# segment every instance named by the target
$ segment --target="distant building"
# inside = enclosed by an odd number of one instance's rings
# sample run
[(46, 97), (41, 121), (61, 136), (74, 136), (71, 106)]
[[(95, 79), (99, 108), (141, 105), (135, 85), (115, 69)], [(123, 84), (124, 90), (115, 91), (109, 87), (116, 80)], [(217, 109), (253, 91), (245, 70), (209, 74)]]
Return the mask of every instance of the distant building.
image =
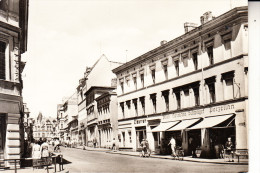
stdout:
[(46, 138), (48, 142), (49, 141), (54, 138), (56, 138), (58, 137), (57, 130), (57, 122), (56, 118), (49, 117), (45, 117), (41, 114), (43, 113), (39, 113), (38, 117), (37, 118), (34, 122), (33, 129), (33, 135), (35, 140), (39, 140), (41, 138)]
[[(62, 123), (59, 125), (63, 126), (64, 134), (63, 138), (61, 139), (64, 139), (64, 142), (67, 142), (72, 140), (72, 133), (74, 133), (73, 136), (73, 140), (74, 140), (78, 141), (78, 129), (73, 129), (72, 131), (71, 127), (74, 127), (74, 123), (73, 122), (77, 121), (78, 113), (77, 94), (78, 93), (74, 93), (71, 97), (67, 98), (63, 98), (63, 100), (60, 109), (60, 113), (62, 116), (62, 122), (61, 120), (58, 122)], [(63, 120), (64, 118), (64, 122)], [(77, 134), (75, 134), (76, 132)]]
[(214, 152), (214, 145), (219, 144), (225, 144), (228, 137), (231, 137), (236, 149), (248, 149), (247, 137), (248, 131), (248, 7), (239, 7), (233, 9), (218, 17), (213, 17), (210, 11), (206, 13), (201, 17), (201, 25), (197, 26), (194, 24), (185, 24), (185, 29), (186, 33), (168, 42), (162, 41), (160, 46), (114, 69), (113, 72), (117, 75), (118, 115), (119, 146), (122, 148), (131, 148), (134, 150), (139, 150), (142, 139), (148, 139), (150, 148), (157, 153), (170, 154), (171, 150), (167, 145), (172, 136), (176, 139), (177, 145), (183, 148), (186, 155), (191, 155), (191, 149), (188, 141), (192, 137), (197, 143), (197, 149), (202, 151), (201, 157), (211, 157)]
[[(95, 141), (97, 142), (97, 146), (101, 146), (103, 140), (103, 146), (108, 146), (108, 143), (111, 143), (112, 139), (115, 138), (117, 139), (117, 134), (116, 129), (112, 129), (113, 126), (111, 121), (115, 119), (110, 116), (117, 116), (114, 112), (108, 109), (113, 108), (116, 103), (114, 99), (114, 94), (116, 87), (116, 78), (115, 74), (113, 74), (112, 70), (122, 64), (122, 63), (115, 62), (109, 61), (105, 55), (102, 55), (93, 66), (89, 72), (85, 75), (86, 81), (86, 88), (84, 93), (86, 101), (86, 109), (87, 115), (86, 119), (87, 123), (87, 132), (86, 137), (87, 141), (86, 142), (88, 146), (93, 146), (93, 142)], [(110, 93), (106, 98), (113, 100), (106, 100), (107, 104), (103, 106), (100, 101), (101, 97), (100, 96), (106, 93)], [(106, 112), (107, 116), (101, 114), (105, 113), (100, 112), (102, 106)], [(98, 105), (98, 100), (99, 102), (99, 108)]]
[(65, 126), (64, 123), (65, 125), (64, 109), (62, 104), (58, 104), (57, 107), (57, 130), (59, 141), (60, 139), (63, 143), (64, 139), (65, 130)]
[[(23, 100), (22, 95), (23, 83), (21, 74), (25, 66), (25, 62), (21, 61), (21, 55), (27, 51), (28, 11), (29, 0), (1, 0), (0, 3), (0, 159), (19, 159), (24, 151), (24, 142), (23, 113)], [(14, 163), (0, 161), (0, 168), (5, 167), (14, 167)]]

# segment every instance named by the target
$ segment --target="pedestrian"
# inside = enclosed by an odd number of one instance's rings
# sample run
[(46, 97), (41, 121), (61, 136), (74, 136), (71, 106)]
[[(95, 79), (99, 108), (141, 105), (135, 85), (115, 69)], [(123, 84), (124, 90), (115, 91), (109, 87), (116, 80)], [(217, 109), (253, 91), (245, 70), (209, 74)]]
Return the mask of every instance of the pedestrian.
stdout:
[(95, 137), (93, 140), (93, 145), (95, 149), (96, 147), (96, 143), (97, 141)]
[(176, 157), (176, 150), (175, 152), (176, 148), (176, 139), (175, 141), (174, 137), (172, 137), (168, 145), (171, 145), (172, 155), (174, 157)]
[(54, 143), (54, 151), (58, 151), (60, 144), (59, 140), (57, 138)]
[(49, 157), (49, 146), (47, 142), (47, 139), (45, 138), (44, 137), (43, 142), (41, 146), (41, 157)]
[(193, 137), (190, 137), (189, 142), (191, 150), (192, 158), (196, 158), (197, 157), (196, 153), (196, 149), (197, 145), (196, 142)]
[(145, 157), (145, 155), (147, 152), (147, 143), (145, 139), (143, 139), (140, 145), (142, 148), (142, 156)]
[(116, 149), (116, 143), (115, 138), (113, 138), (112, 143), (112, 150), (115, 151)]
[(43, 141), (42, 138), (40, 138), (38, 143), (40, 144), (38, 145), (42, 145)]
[(35, 140), (35, 142), (32, 148), (32, 159), (40, 159), (41, 157), (41, 147), (39, 143), (39, 141)]
[[(228, 139), (226, 143), (225, 142), (226, 153), (227, 155), (231, 155), (232, 161), (233, 162), (234, 162), (233, 157), (233, 152), (234, 146), (232, 140), (231, 142), (231, 137), (228, 137)], [(230, 156), (229, 158), (229, 163), (230, 161)]]

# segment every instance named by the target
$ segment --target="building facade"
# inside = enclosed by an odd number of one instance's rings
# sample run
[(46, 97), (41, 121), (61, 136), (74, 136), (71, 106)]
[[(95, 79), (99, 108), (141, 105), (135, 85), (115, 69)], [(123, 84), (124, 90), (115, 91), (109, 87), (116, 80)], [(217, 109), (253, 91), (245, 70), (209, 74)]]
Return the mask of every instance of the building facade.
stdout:
[[(19, 159), (23, 153), (24, 134), (23, 123), (23, 112), (22, 89), (23, 87), (22, 76), (21, 74), (25, 65), (25, 63), (21, 61), (21, 56), (27, 49), (27, 39), (28, 17), (28, 0), (2, 0), (0, 3), (0, 159)], [(0, 161), (0, 167), (12, 167), (15, 165), (10, 162), (4, 162)]]
[(49, 141), (53, 139), (58, 137), (57, 128), (57, 120), (51, 117), (45, 117), (41, 114), (43, 113), (39, 113), (38, 117), (37, 118), (34, 122), (33, 127), (33, 136), (35, 140), (39, 140), (45, 138)]
[(201, 25), (185, 23), (185, 34), (168, 42), (162, 41), (160, 46), (140, 56), (113, 70), (117, 77), (118, 111), (118, 129), (119, 147), (124, 148), (131, 148), (134, 150), (139, 150), (142, 139), (147, 139), (152, 150), (157, 153), (170, 153), (169, 141), (172, 136), (176, 139), (177, 146), (182, 147), (187, 155), (191, 154), (189, 140), (191, 137), (197, 142), (197, 149), (202, 151), (201, 157), (212, 157), (214, 150), (214, 146), (218, 144), (224, 144), (230, 136), (235, 144), (236, 149), (248, 149), (247, 139), (248, 127), (248, 81), (248, 11), (247, 7), (237, 7), (218, 17), (213, 17), (210, 11), (201, 16)]
[[(93, 143), (96, 143), (96, 146), (101, 146), (101, 141), (108, 141), (105, 143), (111, 143), (111, 139), (113, 135), (111, 133), (115, 131), (112, 129), (113, 126), (110, 121), (110, 116), (114, 116), (114, 113), (110, 114), (104, 122), (102, 118), (98, 116), (99, 114), (96, 99), (102, 95), (108, 92), (113, 92), (116, 88), (116, 77), (112, 70), (122, 64), (122, 63), (115, 62), (109, 61), (105, 55), (102, 55), (97, 61), (91, 68), (85, 76), (86, 80), (86, 91), (84, 94), (86, 102), (87, 121), (87, 125), (86, 142), (87, 146), (93, 146)], [(105, 127), (103, 123), (111, 127), (110, 130), (105, 130), (101, 127)], [(101, 135), (101, 131), (106, 131), (103, 133), (110, 134), (104, 139), (100, 139), (106, 135)], [(102, 124), (100, 124), (100, 129), (98, 124), (99, 122), (99, 117), (101, 122), (102, 119)], [(111, 106), (116, 103), (108, 101), (109, 104), (112, 103)], [(115, 96), (110, 95), (109, 98)]]
[[(71, 97), (67, 98), (63, 98), (63, 103), (60, 110), (62, 111), (59, 113), (63, 113), (64, 121), (59, 121), (64, 123), (61, 123), (63, 127), (64, 135), (62, 139), (64, 139), (64, 142), (67, 143), (72, 140), (71, 135), (71, 125), (73, 120), (77, 119), (78, 115), (78, 110), (77, 97), (77, 93), (74, 93)], [(75, 140), (78, 141), (78, 137), (74, 137)]]

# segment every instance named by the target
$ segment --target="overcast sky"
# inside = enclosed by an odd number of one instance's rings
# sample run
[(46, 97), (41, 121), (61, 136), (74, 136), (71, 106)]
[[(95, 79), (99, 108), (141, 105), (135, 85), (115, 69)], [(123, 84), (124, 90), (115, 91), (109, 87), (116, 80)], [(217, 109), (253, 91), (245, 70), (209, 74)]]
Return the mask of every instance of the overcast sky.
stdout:
[(200, 16), (207, 11), (212, 11), (213, 16), (218, 16), (226, 12), (236, 5), (235, 3), (246, 4), (246, 0), (171, 0), (167, 1), (163, 0), (109, 0), (105, 1), (92, 0), (31, 0), (29, 7), (28, 52), (22, 56), (23, 60), (27, 62), (23, 73), (24, 85), (23, 94), (24, 100), (28, 105), (32, 117), (36, 117), (40, 111), (46, 116), (56, 116), (56, 112), (57, 104), (61, 103), (63, 97), (72, 95), (76, 90), (79, 79), (83, 77), (86, 66), (92, 66), (97, 59), (104, 53), (110, 61), (126, 62), (126, 49), (127, 51), (127, 61), (135, 58), (160, 45), (160, 41), (165, 40), (169, 41), (183, 34), (184, 34), (184, 22), (200, 23)]

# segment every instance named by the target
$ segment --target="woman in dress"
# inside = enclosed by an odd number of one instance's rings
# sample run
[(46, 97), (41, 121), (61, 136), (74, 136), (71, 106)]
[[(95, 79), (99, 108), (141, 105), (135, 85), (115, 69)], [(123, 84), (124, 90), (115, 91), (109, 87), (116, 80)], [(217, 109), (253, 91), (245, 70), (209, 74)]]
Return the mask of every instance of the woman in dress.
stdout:
[(49, 157), (49, 146), (47, 142), (46, 143), (47, 139), (45, 137), (43, 140), (43, 144), (41, 146), (41, 157)]
[(40, 159), (41, 157), (41, 146), (39, 145), (39, 141), (35, 141), (35, 143), (32, 148), (32, 159)]

